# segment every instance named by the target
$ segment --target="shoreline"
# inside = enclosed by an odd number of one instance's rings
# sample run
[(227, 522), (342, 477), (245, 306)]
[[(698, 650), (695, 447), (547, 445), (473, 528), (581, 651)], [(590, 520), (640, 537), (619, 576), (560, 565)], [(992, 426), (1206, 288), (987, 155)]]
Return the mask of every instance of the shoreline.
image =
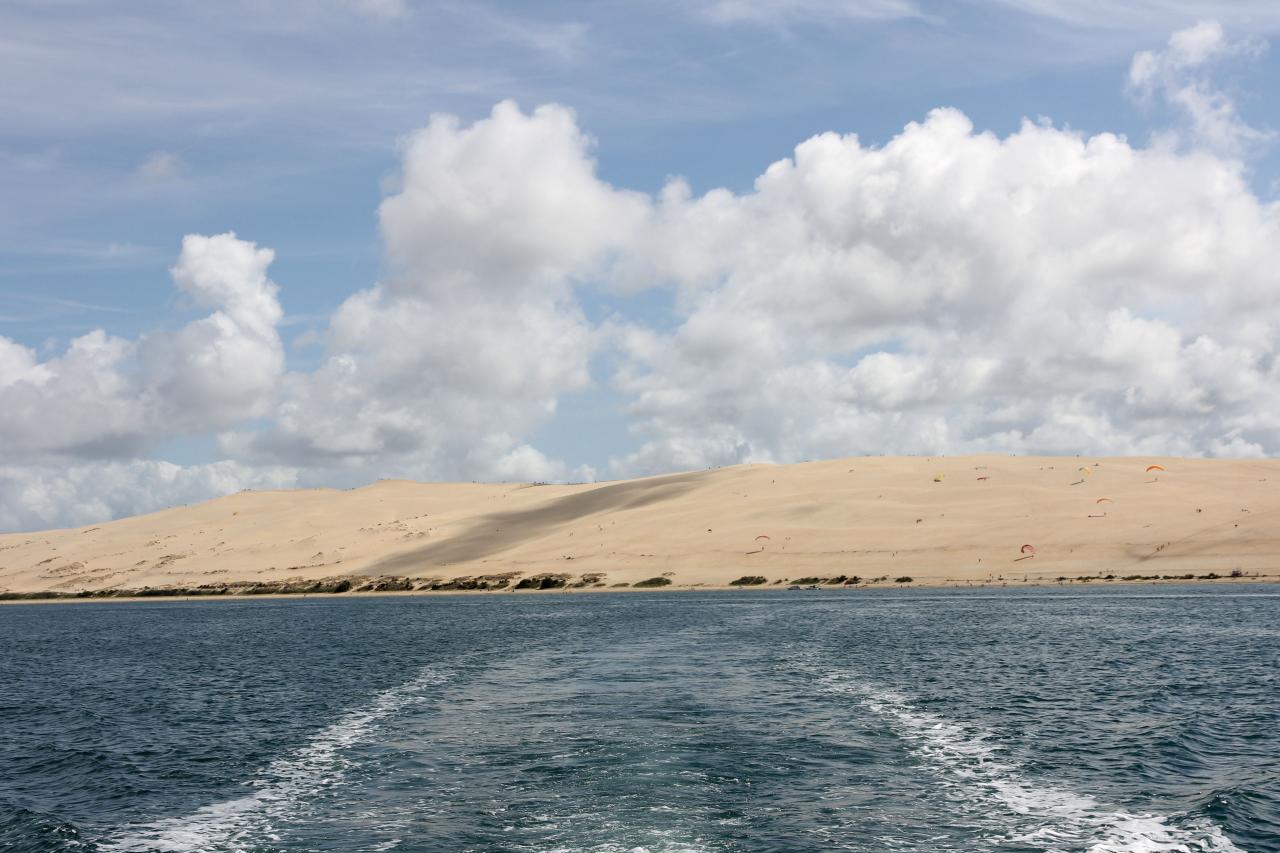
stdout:
[(1260, 574), (1239, 577), (1221, 576), (1214, 578), (1101, 578), (1084, 576), (1055, 580), (976, 582), (964, 579), (926, 578), (910, 583), (881, 583), (850, 585), (819, 584), (798, 589), (775, 583), (740, 586), (721, 584), (671, 584), (667, 586), (642, 588), (617, 586), (512, 590), (506, 589), (433, 590), (427, 589), (327, 592), (204, 593), (159, 590), (143, 595), (82, 594), (78, 593), (52, 594), (48, 592), (5, 594), (12, 597), (0, 597), (0, 605), (170, 602), (174, 601), (337, 600), (371, 598), (481, 596), (487, 597), (569, 595), (614, 593), (618, 594), (765, 591), (864, 593), (899, 590), (966, 590), (1103, 588), (1143, 586), (1184, 586), (1203, 587), (1280, 585), (1280, 574)]

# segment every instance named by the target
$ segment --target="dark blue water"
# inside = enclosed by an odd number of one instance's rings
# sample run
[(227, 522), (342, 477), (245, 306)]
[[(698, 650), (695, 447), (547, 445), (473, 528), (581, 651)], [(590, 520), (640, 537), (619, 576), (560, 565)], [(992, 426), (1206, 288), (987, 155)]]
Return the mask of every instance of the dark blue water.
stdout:
[(1255, 586), (976, 593), (961, 591), (679, 593), (92, 604), (0, 607), (0, 849), (18, 851), (1094, 851), (1276, 851), (1280, 840), (1280, 588)]

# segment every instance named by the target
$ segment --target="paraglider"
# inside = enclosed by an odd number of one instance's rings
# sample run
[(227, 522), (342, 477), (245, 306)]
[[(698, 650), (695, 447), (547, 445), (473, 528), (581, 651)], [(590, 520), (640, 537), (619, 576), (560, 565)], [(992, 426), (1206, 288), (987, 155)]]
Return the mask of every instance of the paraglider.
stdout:
[(1110, 498), (1106, 497), (1099, 497), (1095, 502), (1095, 504), (1110, 503), (1114, 501)]
[(755, 541), (770, 540), (771, 538), (770, 536), (762, 534), (755, 537)]
[(939, 473), (934, 476), (933, 481), (936, 482), (942, 482), (944, 478), (943, 474)]
[(1162, 466), (1157, 464), (1153, 464), (1146, 468), (1146, 472), (1149, 473), (1155, 471), (1159, 471), (1164, 472), (1166, 469)]
[(1021, 548), (1021, 553), (1031, 556), (1034, 556), (1036, 552), (1035, 546), (1031, 544), (1024, 544)]
[(976, 477), (977, 481), (985, 481), (989, 479), (989, 477), (987, 476), (978, 476), (980, 477)]

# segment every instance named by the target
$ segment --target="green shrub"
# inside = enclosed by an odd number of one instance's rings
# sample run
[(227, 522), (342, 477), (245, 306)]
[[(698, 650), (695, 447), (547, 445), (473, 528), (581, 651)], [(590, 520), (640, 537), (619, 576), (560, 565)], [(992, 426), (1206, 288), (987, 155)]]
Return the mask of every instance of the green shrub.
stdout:
[(670, 579), (663, 577), (655, 577), (635, 582), (634, 587), (639, 588), (649, 588), (666, 586), (671, 584)]

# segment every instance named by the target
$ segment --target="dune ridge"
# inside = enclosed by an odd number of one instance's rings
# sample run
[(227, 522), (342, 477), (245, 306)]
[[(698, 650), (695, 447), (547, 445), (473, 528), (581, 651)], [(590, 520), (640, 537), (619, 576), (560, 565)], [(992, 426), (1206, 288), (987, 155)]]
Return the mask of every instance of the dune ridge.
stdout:
[(208, 502), (81, 528), (0, 535), (0, 593), (71, 594), (202, 588), (217, 592), (271, 591), (272, 585), (323, 592), (374, 589), (561, 587), (612, 588), (665, 578), (667, 588), (726, 587), (749, 578), (770, 586), (798, 581), (891, 586), (902, 577), (913, 585), (1075, 582), (1081, 578), (1176, 578), (1234, 574), (1249, 579), (1280, 579), (1280, 460), (967, 456), (963, 457), (867, 457), (783, 465), (756, 464), (599, 484), (441, 484), (386, 480), (355, 490), (246, 491)]

